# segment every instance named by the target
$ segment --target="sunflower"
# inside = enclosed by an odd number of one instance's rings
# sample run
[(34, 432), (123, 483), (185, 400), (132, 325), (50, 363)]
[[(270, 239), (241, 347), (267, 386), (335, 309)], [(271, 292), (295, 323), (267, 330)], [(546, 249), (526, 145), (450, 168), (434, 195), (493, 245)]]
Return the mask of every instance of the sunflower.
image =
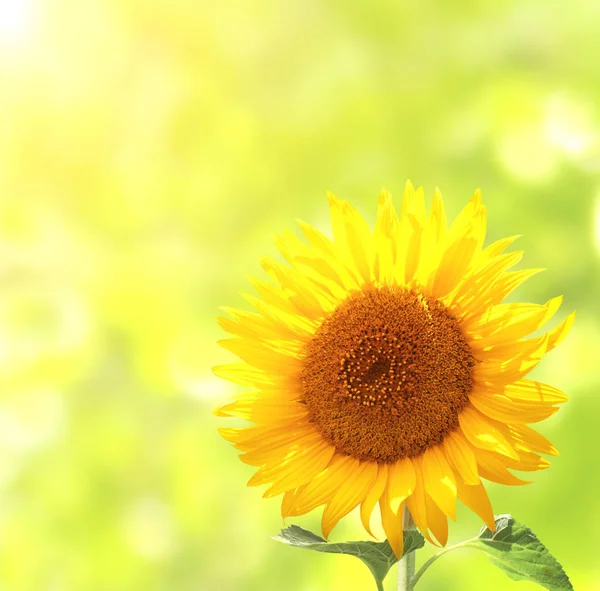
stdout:
[(536, 471), (550, 466), (540, 454), (557, 455), (556, 447), (529, 426), (554, 414), (567, 396), (550, 385), (524, 378), (565, 336), (574, 322), (574, 314), (543, 335), (524, 339), (547, 322), (558, 311), (562, 298), (553, 298), (545, 304), (501, 303), (518, 286), (541, 269), (510, 270), (522, 257), (523, 252), (505, 252), (517, 236), (499, 240), (484, 248), (486, 213), (478, 190), (448, 229), (442, 196), (436, 191), (428, 216), (422, 189), (415, 190), (408, 182), (398, 217), (389, 192), (380, 193), (374, 231), (350, 204), (329, 194), (333, 241), (306, 223), (299, 223), (307, 242), (288, 232), (274, 240), (289, 266), (264, 257), (260, 264), (273, 282), (250, 279), (259, 296), (244, 296), (257, 312), (224, 308), (230, 318), (219, 318), (220, 326), (233, 336), (219, 342), (242, 362), (214, 367), (216, 375), (251, 389), (215, 410), (217, 416), (240, 417), (255, 424), (244, 428), (222, 428), (219, 433), (241, 451), (240, 460), (258, 469), (247, 484), (268, 486), (265, 498), (282, 494), (282, 517), (299, 516), (323, 505), (322, 529), (325, 539), (340, 519), (360, 505), (361, 523), (370, 535), (372, 510), (379, 504), (382, 526), (397, 556), (403, 551), (402, 517), (405, 505), (416, 526), (431, 543), (447, 544), (449, 517), (455, 521), (457, 498), (494, 530), (494, 515), (482, 479), (507, 485), (527, 484), (509, 470)]

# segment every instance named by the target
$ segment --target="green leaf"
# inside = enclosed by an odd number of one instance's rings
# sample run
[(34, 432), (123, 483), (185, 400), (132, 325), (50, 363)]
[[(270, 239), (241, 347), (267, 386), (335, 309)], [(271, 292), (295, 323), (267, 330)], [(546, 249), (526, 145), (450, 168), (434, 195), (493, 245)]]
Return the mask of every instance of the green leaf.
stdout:
[[(373, 542), (367, 541), (330, 543), (313, 533), (298, 526), (293, 525), (281, 531), (279, 535), (274, 537), (275, 540), (297, 547), (326, 553), (345, 554), (358, 557), (370, 569), (379, 590), (383, 591), (383, 581), (392, 566), (398, 561), (387, 540), (383, 542)], [(416, 531), (409, 531), (404, 533), (404, 551), (403, 556), (424, 546), (424, 539), (421, 534)]]
[(477, 548), (485, 552), (493, 563), (500, 568), (511, 578), (515, 580), (526, 580), (534, 582), (551, 591), (574, 590), (568, 577), (560, 564), (527, 526), (517, 521), (509, 514), (496, 517), (496, 529), (493, 533), (485, 526), (477, 538), (468, 543), (469, 547)]

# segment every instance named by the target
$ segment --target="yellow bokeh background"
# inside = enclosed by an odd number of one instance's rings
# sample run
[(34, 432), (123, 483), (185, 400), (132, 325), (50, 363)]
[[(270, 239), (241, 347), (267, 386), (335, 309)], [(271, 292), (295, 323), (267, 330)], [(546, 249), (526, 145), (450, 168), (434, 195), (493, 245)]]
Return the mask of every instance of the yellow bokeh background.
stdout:
[[(600, 322), (600, 54), (597, 43), (600, 4), (593, 1), (530, 0), (366, 3), (358, 1), (188, 0), (0, 0), (0, 588), (7, 591), (276, 591), (364, 590), (374, 588), (367, 569), (354, 558), (305, 553), (269, 540), (282, 526), (277, 500), (261, 501), (261, 491), (244, 487), (252, 472), (217, 434), (212, 409), (236, 390), (212, 376), (210, 366), (231, 360), (215, 343), (222, 335), (214, 320), (220, 305), (244, 306), (238, 290), (251, 290), (243, 274), (260, 274), (258, 257), (276, 252), (270, 234), (295, 228), (296, 217), (327, 230), (326, 189), (352, 201), (372, 223), (379, 189), (385, 186), (399, 199), (407, 177), (432, 194), (438, 184), (453, 216), (480, 185), (489, 211), (489, 239), (520, 233), (526, 266), (549, 269), (519, 289), (518, 298), (539, 303), (563, 292), (564, 313), (577, 308), (577, 324), (566, 342), (548, 357), (534, 375), (564, 389), (572, 399), (540, 428), (563, 453), (527, 487), (488, 487), (497, 514), (509, 512), (532, 527), (564, 565), (578, 591), (599, 590), (600, 471), (598, 465)], [(512, 583), (481, 555), (464, 549), (435, 563), (418, 585), (424, 591), (539, 589), (533, 583)], [(451, 528), (451, 543), (477, 532), (480, 522), (463, 510)], [(353, 515), (333, 531), (335, 540), (365, 537)], [(297, 519), (298, 524), (317, 529), (319, 515)]]

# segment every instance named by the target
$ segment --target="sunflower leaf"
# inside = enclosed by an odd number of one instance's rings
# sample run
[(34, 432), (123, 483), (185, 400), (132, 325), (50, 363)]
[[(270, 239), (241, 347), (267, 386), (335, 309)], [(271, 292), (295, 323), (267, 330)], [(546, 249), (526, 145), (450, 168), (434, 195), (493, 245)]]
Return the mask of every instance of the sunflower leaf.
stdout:
[[(328, 553), (345, 554), (357, 557), (368, 567), (375, 579), (378, 589), (383, 590), (383, 582), (391, 567), (398, 561), (387, 540), (383, 542), (360, 541), (352, 542), (330, 543), (317, 535), (296, 525), (293, 525), (282, 530), (281, 534), (277, 535), (273, 539), (296, 547)], [(404, 535), (404, 552), (403, 556), (424, 546), (424, 539), (421, 534), (416, 531), (406, 531)]]
[(570, 580), (560, 564), (530, 529), (525, 525), (517, 521), (509, 514), (495, 517), (496, 529), (493, 533), (486, 527), (482, 528), (477, 538), (467, 545), (485, 551), (492, 563), (500, 568), (513, 580), (526, 580), (534, 582), (551, 591), (573, 590)]

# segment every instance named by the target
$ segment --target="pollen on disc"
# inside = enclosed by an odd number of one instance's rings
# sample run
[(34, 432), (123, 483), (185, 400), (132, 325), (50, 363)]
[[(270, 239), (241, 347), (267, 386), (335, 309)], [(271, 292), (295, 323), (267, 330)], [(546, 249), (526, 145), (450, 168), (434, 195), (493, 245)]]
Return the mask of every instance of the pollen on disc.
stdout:
[(429, 447), (441, 443), (446, 435), (458, 427), (458, 415), (468, 404), (473, 382), (472, 369), (476, 361), (455, 319), (441, 302), (413, 290), (389, 287), (355, 291), (326, 318), (306, 347), (301, 378), (304, 402), (308, 407), (311, 420), (323, 437), (340, 452), (365, 461), (392, 463), (402, 458), (420, 455)]

